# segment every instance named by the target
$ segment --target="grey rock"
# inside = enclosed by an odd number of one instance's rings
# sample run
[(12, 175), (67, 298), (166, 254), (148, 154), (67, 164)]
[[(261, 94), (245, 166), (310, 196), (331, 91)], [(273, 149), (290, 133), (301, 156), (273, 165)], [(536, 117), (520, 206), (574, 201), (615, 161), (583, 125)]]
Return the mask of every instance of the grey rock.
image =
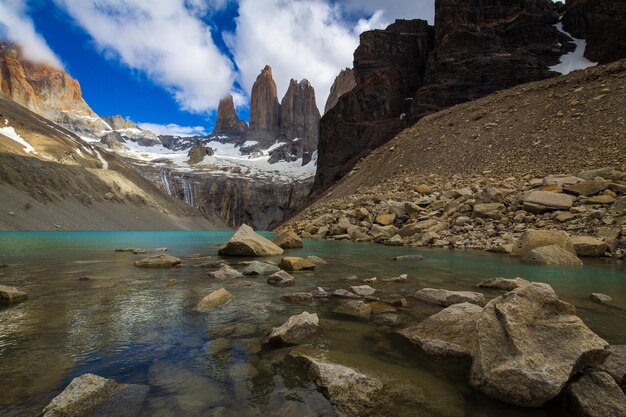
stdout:
[(483, 307), (486, 303), (484, 295), (480, 293), (468, 291), (453, 291), (442, 289), (424, 288), (416, 292), (413, 296), (420, 300), (431, 303), (444, 306), (448, 306), (461, 303), (472, 303)]
[(270, 275), (280, 271), (280, 268), (274, 265), (263, 262), (253, 261), (242, 271), (243, 274), (248, 276), (257, 275), (263, 276), (264, 275)]
[(604, 372), (591, 372), (576, 378), (568, 385), (563, 394), (563, 400), (568, 416), (575, 417), (591, 417), (626, 416), (626, 396), (610, 375)]
[(295, 283), (295, 278), (290, 275), (284, 271), (280, 271), (273, 274), (267, 278), (267, 283), (271, 285), (280, 287), (287, 286), (293, 286)]
[(273, 328), (265, 341), (266, 344), (277, 345), (283, 345), (288, 344), (290, 345), (297, 344), (306, 338), (316, 333), (319, 328), (319, 320), (317, 314), (311, 314), (307, 312), (304, 312), (298, 315), (291, 316), (288, 321), (279, 327)]

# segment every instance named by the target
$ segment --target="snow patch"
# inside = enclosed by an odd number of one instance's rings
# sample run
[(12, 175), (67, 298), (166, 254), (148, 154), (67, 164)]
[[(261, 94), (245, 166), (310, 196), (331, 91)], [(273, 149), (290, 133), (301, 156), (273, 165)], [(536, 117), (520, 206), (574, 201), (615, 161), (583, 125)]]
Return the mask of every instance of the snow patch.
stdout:
[(23, 150), (27, 153), (35, 153), (35, 150), (32, 145), (31, 145), (16, 132), (14, 128), (8, 125), (8, 121), (9, 120), (5, 119), (5, 127), (0, 128), (0, 134), (1, 134), (13, 140), (23, 146)]
[(575, 38), (570, 34), (564, 30), (562, 22), (560, 22), (554, 26), (559, 32), (563, 33), (572, 38), (576, 46), (575, 50), (560, 57), (560, 63), (554, 66), (550, 67), (550, 70), (560, 73), (564, 75), (576, 70), (588, 68), (597, 65), (597, 63), (591, 61), (584, 57), (584, 53), (586, 48), (586, 40)]
[(108, 163), (103, 157), (100, 151), (98, 150), (96, 150), (96, 157), (99, 159), (102, 164), (102, 169), (107, 171), (109, 166)]

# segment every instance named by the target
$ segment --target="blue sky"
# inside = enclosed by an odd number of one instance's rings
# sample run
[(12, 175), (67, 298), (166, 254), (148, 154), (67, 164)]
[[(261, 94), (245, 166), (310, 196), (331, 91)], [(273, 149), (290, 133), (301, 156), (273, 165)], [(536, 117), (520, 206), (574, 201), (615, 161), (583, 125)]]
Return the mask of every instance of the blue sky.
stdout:
[(358, 45), (358, 36), (363, 30), (384, 27), (396, 18), (427, 17), (432, 23), (433, 1), (379, 0), (153, 0), (0, 0), (0, 35), (22, 44), (28, 58), (60, 65), (80, 82), (85, 100), (100, 115), (120, 114), (138, 123), (151, 123), (152, 130), (209, 133), (213, 126), (219, 98), (228, 93), (234, 94), (240, 117), (246, 121), (249, 115), (248, 98), (253, 81), (265, 64), (272, 65), (280, 100), (285, 92), (290, 78), (308, 78), (316, 89), (318, 106), (322, 108), (335, 75), (344, 67), (351, 66), (353, 49)]

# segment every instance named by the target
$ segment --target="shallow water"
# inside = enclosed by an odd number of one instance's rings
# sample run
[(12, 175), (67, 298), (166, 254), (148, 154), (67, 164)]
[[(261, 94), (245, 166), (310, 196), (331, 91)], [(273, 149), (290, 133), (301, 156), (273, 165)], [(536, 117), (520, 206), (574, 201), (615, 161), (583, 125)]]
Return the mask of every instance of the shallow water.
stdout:
[[(575, 305), (579, 314), (589, 327), (612, 344), (626, 344), (625, 311), (596, 304), (587, 300), (591, 291), (612, 295), (616, 305), (626, 307), (626, 268), (621, 264), (591, 260), (584, 268), (557, 268), (523, 265), (504, 255), (441, 250), (417, 250), (347, 242), (305, 241), (305, 249), (288, 252), (296, 256), (317, 255), (329, 261), (312, 272), (294, 273), (297, 281), (295, 287), (277, 288), (267, 285), (262, 277), (219, 283), (206, 276), (213, 269), (196, 267), (204, 261), (217, 259), (217, 246), (228, 239), (230, 232), (35, 232), (31, 233), (0, 233), (0, 264), (10, 265), (0, 269), (0, 284), (15, 286), (29, 293), (29, 301), (0, 311), (0, 416), (34, 416), (76, 376), (90, 372), (122, 382), (150, 385), (150, 391), (141, 411), (144, 416), (238, 415), (243, 416), (333, 416), (334, 410), (297, 367), (282, 360), (290, 349), (262, 350), (260, 344), (267, 331), (300, 311), (318, 312), (322, 331), (310, 340), (311, 348), (339, 363), (399, 379), (419, 387), (436, 406), (443, 404), (451, 410), (447, 415), (486, 416), (553, 416), (547, 410), (528, 410), (504, 405), (474, 392), (467, 383), (467, 363), (448, 363), (427, 357), (394, 335), (394, 329), (371, 323), (344, 319), (331, 313), (338, 301), (334, 300), (314, 306), (291, 306), (278, 301), (282, 294), (322, 287), (330, 290), (362, 284), (345, 280), (355, 274), (361, 279), (409, 274), (407, 284), (375, 283), (380, 296), (408, 296), (421, 287), (475, 290), (474, 284), (485, 278), (520, 276), (552, 285), (561, 298)], [(169, 247), (168, 253), (183, 258), (182, 267), (166, 270), (135, 269), (132, 261), (143, 256), (113, 252), (124, 247)], [(201, 297), (222, 286), (236, 296), (232, 302), (204, 315), (191, 310)], [(441, 309), (409, 298), (409, 308), (399, 310), (404, 323), (416, 322)], [(423, 262), (395, 262), (392, 257), (404, 254), (423, 254)], [(413, 410), (408, 415), (434, 415), (428, 410)], [(500, 295), (500, 291), (483, 291), (489, 299)], [(178, 281), (174, 286), (164, 284), (173, 277)], [(227, 260), (235, 264), (246, 259)], [(207, 255), (198, 259), (192, 254)]]

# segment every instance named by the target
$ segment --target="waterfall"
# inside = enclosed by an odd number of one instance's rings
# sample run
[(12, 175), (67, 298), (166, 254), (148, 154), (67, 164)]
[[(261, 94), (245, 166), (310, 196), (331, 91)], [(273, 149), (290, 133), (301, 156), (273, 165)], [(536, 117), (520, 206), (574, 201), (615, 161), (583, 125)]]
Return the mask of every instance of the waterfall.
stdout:
[(193, 183), (188, 179), (184, 177), (181, 178), (181, 183), (184, 196), (184, 200), (187, 205), (194, 206), (195, 202), (194, 196), (194, 192)]
[(163, 184), (164, 191), (169, 195), (172, 196), (172, 190), (170, 182), (171, 181), (170, 176), (168, 171), (164, 169), (163, 168), (160, 172), (160, 177)]

